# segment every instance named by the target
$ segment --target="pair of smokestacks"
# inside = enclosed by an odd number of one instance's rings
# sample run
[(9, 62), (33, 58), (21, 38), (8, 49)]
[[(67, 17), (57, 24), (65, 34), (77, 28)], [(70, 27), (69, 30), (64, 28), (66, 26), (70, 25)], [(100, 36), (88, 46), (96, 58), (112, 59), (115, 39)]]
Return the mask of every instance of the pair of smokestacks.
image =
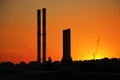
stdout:
[[(41, 44), (42, 46), (42, 50), (43, 48), (42, 52), (43, 51), (42, 57), (43, 55), (42, 60), (42, 62), (45, 63), (46, 61), (46, 8), (41, 9), (43, 10), (38, 9), (37, 12), (37, 62), (40, 63), (41, 63)], [(42, 45), (41, 42), (41, 37), (42, 36)], [(42, 24), (41, 24), (41, 17), (42, 19)], [(41, 29), (42, 29), (42, 34), (41, 33)], [(41, 25), (42, 25), (42, 28), (41, 27)], [(42, 17), (40, 16), (42, 15)], [(41, 13), (42, 13), (42, 14), (41, 14)]]

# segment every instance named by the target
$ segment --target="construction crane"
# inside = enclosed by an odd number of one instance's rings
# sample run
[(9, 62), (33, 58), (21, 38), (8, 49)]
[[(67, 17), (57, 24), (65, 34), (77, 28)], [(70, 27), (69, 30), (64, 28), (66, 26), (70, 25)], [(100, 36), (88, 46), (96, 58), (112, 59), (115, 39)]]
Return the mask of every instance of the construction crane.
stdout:
[(96, 55), (98, 51), (98, 49), (100, 42), (100, 37), (96, 40), (97, 42), (96, 48), (94, 53), (93, 51), (93, 59), (95, 60), (96, 59)]

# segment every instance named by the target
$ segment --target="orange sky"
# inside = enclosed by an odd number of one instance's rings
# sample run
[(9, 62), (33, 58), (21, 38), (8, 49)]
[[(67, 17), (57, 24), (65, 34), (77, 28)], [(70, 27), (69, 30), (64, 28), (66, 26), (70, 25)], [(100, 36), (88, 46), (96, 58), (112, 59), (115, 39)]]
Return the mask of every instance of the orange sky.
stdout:
[(40, 8), (40, 9), (44, 7), (47, 8), (47, 60), (49, 55), (53, 60), (61, 60), (62, 56), (62, 30), (66, 28), (71, 28), (71, 55), (73, 60), (79, 60), (92, 59), (93, 57), (93, 52), (95, 52), (98, 37), (101, 37), (100, 43), (98, 49), (98, 53), (96, 54), (96, 58), (100, 58), (107, 57), (111, 58), (114, 57), (119, 58), (120, 56), (120, 46), (119, 48), (120, 42), (120, 1), (118, 0), (11, 0), (13, 1), (7, 0), (1, 0), (0, 3), (0, 62), (4, 62), (9, 61), (16, 63), (18, 63), (22, 61), (28, 62), (32, 61), (36, 61), (37, 52), (36, 43), (37, 39), (36, 35), (37, 23), (37, 9)]

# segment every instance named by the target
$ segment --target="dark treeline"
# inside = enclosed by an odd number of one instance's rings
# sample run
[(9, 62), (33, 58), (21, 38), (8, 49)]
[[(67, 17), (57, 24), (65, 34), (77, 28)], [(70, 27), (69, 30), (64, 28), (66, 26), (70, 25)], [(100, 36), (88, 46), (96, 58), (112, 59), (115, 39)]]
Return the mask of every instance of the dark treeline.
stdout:
[(70, 63), (62, 63), (58, 61), (53, 61), (55, 62), (48, 61), (45, 63), (30, 62), (29, 64), (24, 63), (26, 62), (22, 62), (19, 64), (14, 64), (10, 62), (4, 62), (0, 63), (0, 71), (34, 71), (32, 70), (36, 71), (34, 70), (41, 71), (62, 71), (66, 70), (70, 71), (69, 70), (84, 72), (120, 72), (120, 59), (114, 58), (110, 59), (106, 58), (102, 58), (104, 59), (90, 60), (78, 61), (74, 61)]

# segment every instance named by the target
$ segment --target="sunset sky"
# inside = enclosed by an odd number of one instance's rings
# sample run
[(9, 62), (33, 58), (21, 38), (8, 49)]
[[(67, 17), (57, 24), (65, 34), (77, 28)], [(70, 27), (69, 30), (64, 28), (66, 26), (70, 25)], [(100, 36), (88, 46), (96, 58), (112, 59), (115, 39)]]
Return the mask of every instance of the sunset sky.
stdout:
[(106, 57), (111, 58), (116, 57), (114, 58), (119, 58), (120, 56), (120, 0), (0, 0), (0, 62), (3, 62), (10, 61), (14, 63), (19, 63), (24, 60), (27, 64), (31, 61), (36, 61), (37, 59), (37, 9), (47, 8), (47, 12), (47, 60), (49, 56), (51, 57), (53, 61), (58, 60), (60, 61), (62, 57), (62, 30), (67, 28), (71, 28), (71, 55), (73, 60), (86, 60), (93, 59), (93, 54), (95, 51), (97, 43), (97, 40), (100, 36), (100, 41), (98, 49), (96, 56), (97, 59)]

